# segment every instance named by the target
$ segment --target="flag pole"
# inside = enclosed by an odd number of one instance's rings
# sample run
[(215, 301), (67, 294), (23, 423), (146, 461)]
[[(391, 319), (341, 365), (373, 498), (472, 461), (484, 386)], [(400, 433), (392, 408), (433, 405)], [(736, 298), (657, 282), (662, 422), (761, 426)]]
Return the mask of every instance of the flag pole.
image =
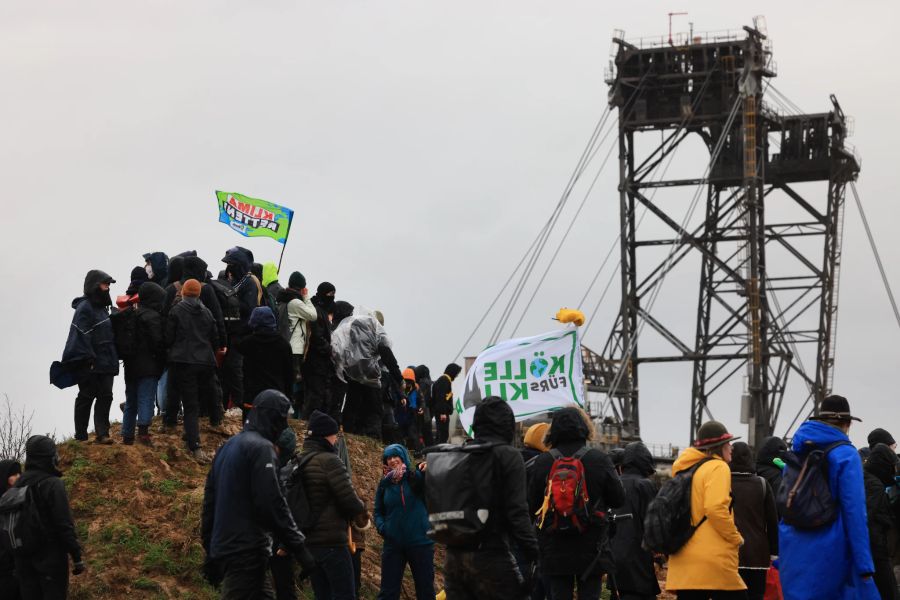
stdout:
[(290, 218), (289, 216), (288, 229), (287, 234), (286, 234), (284, 243), (282, 245), (282, 249), (279, 260), (277, 270), (280, 278), (282, 261), (283, 259), (284, 253), (290, 232), (293, 216), (292, 212)]

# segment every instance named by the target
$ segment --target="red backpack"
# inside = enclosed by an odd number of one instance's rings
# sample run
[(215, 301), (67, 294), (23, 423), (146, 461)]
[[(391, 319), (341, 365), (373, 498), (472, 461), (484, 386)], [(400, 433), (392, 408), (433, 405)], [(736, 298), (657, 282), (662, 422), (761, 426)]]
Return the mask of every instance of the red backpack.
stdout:
[(544, 502), (538, 513), (539, 517), (538, 528), (547, 531), (575, 531), (582, 533), (587, 529), (590, 523), (589, 496), (582, 457), (589, 451), (586, 445), (570, 457), (566, 457), (557, 448), (549, 451), (554, 460), (547, 481)]

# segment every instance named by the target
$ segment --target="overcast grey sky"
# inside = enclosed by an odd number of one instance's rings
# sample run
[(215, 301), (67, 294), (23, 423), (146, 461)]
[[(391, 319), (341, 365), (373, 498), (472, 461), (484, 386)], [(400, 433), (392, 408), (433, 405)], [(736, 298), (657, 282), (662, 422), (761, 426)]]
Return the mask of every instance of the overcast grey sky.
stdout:
[[(47, 383), (48, 365), (60, 355), (86, 270), (100, 267), (119, 279), (113, 293), (123, 292), (131, 269), (146, 251), (197, 249), (216, 271), (225, 249), (239, 243), (251, 247), (260, 261), (277, 260), (280, 246), (268, 239), (246, 240), (217, 222), (214, 189), (235, 191), (290, 206), (297, 212), (282, 271), (301, 270), (313, 287), (325, 279), (334, 283), (341, 299), (382, 309), (401, 364), (427, 363), (436, 374), (450, 361), (554, 205), (607, 99), (603, 77), (614, 27), (631, 37), (666, 33), (668, 11), (688, 10), (675, 29), (738, 30), (756, 14), (765, 14), (779, 72), (775, 85), (808, 113), (829, 110), (828, 94), (835, 93), (856, 124), (852, 141), (864, 157), (859, 187), (893, 283), (900, 287), (895, 199), (898, 128), (894, 53), (900, 10), (896, 2), (817, 2), (756, 2), (749, 13), (728, 2), (446, 2), (400, 1), (264, 2), (82, 2), (0, 2), (0, 164), (4, 234), (0, 239), (6, 285), (0, 312), (0, 387), (16, 404), (34, 407), (37, 428), (71, 435), (74, 390), (59, 391)], [(899, 331), (883, 293), (855, 208), (847, 206), (835, 388), (866, 421), (853, 432), (857, 444), (874, 425), (900, 430), (900, 406), (895, 399)], [(605, 169), (547, 284), (537, 295), (519, 333), (526, 336), (554, 328), (550, 318), (561, 305), (576, 305), (617, 232), (616, 168)], [(673, 366), (642, 369), (643, 434), (649, 442), (686, 442), (690, 388), (690, 369)], [(690, 325), (695, 315), (697, 274), (688, 271), (666, 283), (666, 315)], [(585, 342), (602, 348), (619, 295), (614, 288)], [(737, 431), (737, 396), (712, 408), (716, 416)], [(466, 350), (471, 355), (486, 343), (490, 328), (483, 328)], [(796, 412), (802, 390), (793, 387), (784, 414)], [(124, 391), (117, 382), (113, 419)]]

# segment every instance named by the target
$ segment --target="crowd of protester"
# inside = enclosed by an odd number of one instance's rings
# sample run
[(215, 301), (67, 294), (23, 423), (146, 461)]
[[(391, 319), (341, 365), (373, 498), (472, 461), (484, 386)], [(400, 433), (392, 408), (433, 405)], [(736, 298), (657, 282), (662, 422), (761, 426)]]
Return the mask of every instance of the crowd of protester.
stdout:
[[(752, 448), (713, 420), (700, 425), (693, 444), (677, 455), (667, 480), (642, 441), (606, 452), (594, 441), (593, 421), (577, 406), (561, 408), (522, 431), (505, 400), (487, 397), (476, 407), (471, 431), (462, 445), (449, 443), (454, 381), (462, 369), (451, 363), (434, 381), (426, 365), (399, 366), (381, 314), (336, 299), (336, 286), (322, 281), (310, 297), (305, 277), (295, 270), (282, 287), (274, 264), (258, 265), (249, 251), (236, 246), (224, 255), (225, 268), (215, 279), (194, 251), (168, 258), (161, 251), (145, 254), (146, 265), (134, 268), (126, 293), (111, 301), (112, 276), (95, 269), (86, 275), (62, 359), (51, 371), (51, 379), (61, 387), (77, 385), (74, 439), (85, 442), (93, 408), (95, 444), (113, 444), (109, 422), (113, 381), (123, 361), (126, 389), (120, 443), (153, 445), (153, 416), (165, 432), (182, 428), (187, 451), (201, 464), (211, 463), (204, 491), (201, 537), (206, 556), (204, 575), (227, 598), (297, 599), (297, 581), (309, 580), (316, 600), (353, 600), (361, 594), (361, 557), (372, 531), (382, 538), (379, 600), (398, 600), (408, 565), (417, 600), (600, 599), (604, 586), (611, 599), (648, 600), (659, 596), (661, 584), (680, 599), (897, 599), (896, 565), (900, 565), (900, 491), (895, 440), (884, 428), (871, 431), (867, 449), (853, 449), (847, 435), (855, 418), (845, 397), (828, 396), (788, 442), (772, 436)], [(0, 461), (0, 515), (25, 515), (31, 501), (45, 542), (36, 547), (0, 542), (0, 587), (7, 598), (65, 598), (69, 575), (85, 571), (53, 440), (41, 435), (28, 439), (24, 472), (16, 461)], [(369, 507), (353, 485), (345, 432), (368, 436), (383, 443), (382, 472)], [(241, 410), (244, 431), (228, 439), (210, 458), (201, 448), (199, 418), (218, 428), (227, 409)], [(435, 588), (435, 541), (446, 546), (443, 591)], [(300, 447), (288, 419), (304, 419), (307, 431)]]

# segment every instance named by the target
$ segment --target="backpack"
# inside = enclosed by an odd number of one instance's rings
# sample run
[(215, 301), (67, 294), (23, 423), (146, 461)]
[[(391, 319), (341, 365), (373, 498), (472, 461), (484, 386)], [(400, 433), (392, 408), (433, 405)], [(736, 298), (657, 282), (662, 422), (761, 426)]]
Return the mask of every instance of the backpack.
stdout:
[(17, 555), (29, 555), (42, 548), (46, 540), (45, 531), (34, 495), (34, 485), (9, 488), (0, 498), (0, 547)]
[(218, 280), (213, 280), (210, 282), (216, 295), (221, 308), (224, 322), (227, 329), (232, 330), (239, 324), (240, 318), (240, 301), (238, 297), (238, 291), (244, 280), (243, 280), (236, 286), (232, 286), (225, 282)]
[(288, 302), (277, 303), (277, 307), (274, 311), (276, 316), (277, 329), (282, 338), (286, 341), (290, 342), (294, 332), (303, 320), (303, 319), (298, 318), (293, 327), (290, 327), (290, 322), (288, 312)]
[(127, 359), (137, 355), (140, 348), (140, 335), (138, 329), (138, 323), (137, 314), (135, 306), (131, 306), (126, 309), (109, 315), (113, 329), (114, 341), (117, 353), (120, 359)]
[(693, 476), (700, 467), (713, 458), (704, 458), (690, 468), (680, 472), (662, 485), (657, 495), (648, 507), (643, 526), (643, 547), (648, 550), (664, 554), (673, 554), (682, 548), (706, 519), (705, 515), (695, 527), (691, 522), (691, 496)]
[(460, 445), (443, 444), (430, 448), (426, 455), (427, 466), (425, 488), (426, 503), (430, 528), (426, 534), (436, 542), (457, 548), (473, 548), (480, 544), (485, 533), (491, 509), (494, 489), (494, 458), (492, 450), (496, 443), (470, 443)]
[(784, 458), (785, 465), (782, 482), (777, 494), (776, 503), (784, 523), (802, 529), (817, 528), (832, 522), (837, 518), (839, 507), (838, 501), (831, 492), (829, 484), (827, 455), (837, 446), (850, 445), (850, 441), (840, 441), (828, 445), (824, 449), (816, 447), (809, 451), (803, 460), (793, 452), (786, 452)]
[(554, 460), (547, 479), (543, 505), (539, 511), (538, 528), (545, 531), (558, 532), (576, 531), (582, 534), (587, 528), (591, 519), (586, 478), (582, 459), (589, 449), (586, 445), (570, 457), (566, 457), (556, 448), (549, 451)]
[(279, 475), (286, 489), (286, 499), (298, 529), (305, 533), (314, 527), (318, 520), (318, 515), (314, 515), (302, 479), (302, 469), (318, 452), (311, 452), (293, 459), (285, 466), (281, 468)]

